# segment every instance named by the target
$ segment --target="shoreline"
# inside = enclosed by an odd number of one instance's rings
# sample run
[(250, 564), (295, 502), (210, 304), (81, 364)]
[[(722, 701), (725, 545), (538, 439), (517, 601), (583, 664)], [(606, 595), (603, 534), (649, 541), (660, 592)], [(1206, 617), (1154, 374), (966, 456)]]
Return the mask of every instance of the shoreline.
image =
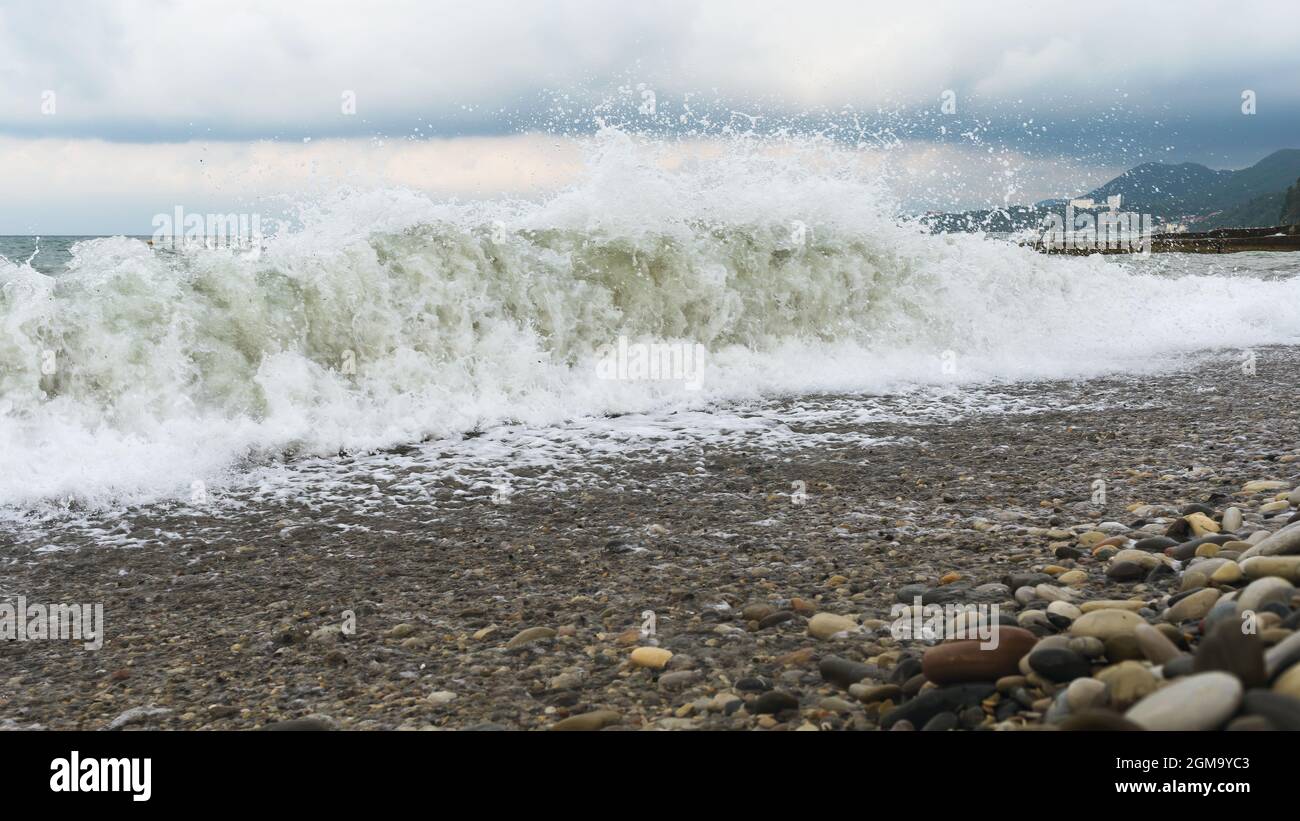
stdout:
[[(1189, 579), (1157, 550), (1117, 554), (1176, 525), (1190, 505), (1205, 505), (1211, 521), (1234, 505), (1246, 514), (1236, 532), (1277, 531), (1297, 507), (1259, 513), (1259, 506), (1300, 485), (1300, 347), (1260, 348), (1257, 373), (1247, 377), (1228, 354), (1179, 373), (1004, 386), (1010, 395), (1055, 397), (1058, 410), (967, 417), (940, 424), (805, 422), (813, 445), (777, 454), (743, 441), (644, 457), (593, 453), (587, 467), (610, 482), (513, 494), (508, 504), (493, 504), (490, 492), (441, 480), (428, 488), (439, 509), (358, 498), (331, 527), (313, 523), (325, 502), (299, 497), (248, 508), (236, 525), (162, 511), (132, 516), (136, 533), (157, 534), (141, 546), (38, 553), (8, 544), (0, 552), (0, 592), (30, 601), (103, 603), (104, 649), (88, 653), (74, 642), (0, 641), (10, 677), (0, 701), (0, 727), (246, 729), (293, 720), (346, 729), (869, 729), (938, 723), (933, 729), (1061, 726), (1099, 706), (1126, 708), (1160, 688), (1148, 654), (1169, 650), (1128, 618), (1106, 638), (1078, 631), (1088, 601), (1135, 601), (1102, 610), (1133, 612), (1180, 651), (1202, 649), (1201, 620), (1246, 580)], [(971, 679), (959, 659), (931, 676), (949, 681), (936, 688), (922, 672), (923, 641), (895, 641), (887, 628), (892, 607), (916, 595), (940, 603), (995, 603), (1066, 669), (1084, 660), (1091, 685), (1056, 683), (1035, 670)], [(1215, 637), (1214, 651), (1241, 665), (1296, 636), (1294, 594), (1275, 584), (1273, 616), (1247, 645)], [(1218, 544), (1199, 558), (1212, 562), (1245, 550)], [(1283, 481), (1287, 487), (1242, 493), (1246, 482)], [(641, 634), (650, 620), (663, 658)], [(1164, 691), (1205, 670), (1174, 675)], [(1105, 502), (1094, 503), (1097, 479), (1105, 480)], [(1286, 723), (1285, 702), (1267, 722)]]

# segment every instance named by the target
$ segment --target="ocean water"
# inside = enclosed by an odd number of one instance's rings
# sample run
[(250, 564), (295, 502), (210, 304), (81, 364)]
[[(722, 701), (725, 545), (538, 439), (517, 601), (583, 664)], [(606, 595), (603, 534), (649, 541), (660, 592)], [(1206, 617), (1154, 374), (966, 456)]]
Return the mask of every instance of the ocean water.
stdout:
[(9, 262), (23, 264), (42, 274), (51, 275), (60, 274), (67, 270), (73, 259), (74, 249), (78, 244), (101, 237), (89, 236), (55, 236), (49, 237), (27, 236), (0, 236), (0, 257)]
[[(531, 201), (440, 202), (410, 191), (343, 191), (302, 204), (297, 224), (250, 249), (157, 250), (138, 237), (41, 238), (0, 238), (0, 516), (17, 525), (150, 504), (328, 487), (346, 493), (348, 473), (416, 457), (446, 474), (475, 470), (476, 482), (512, 463), (555, 464), (587, 448), (638, 450), (762, 434), (775, 443), (797, 440), (787, 416), (764, 410), (772, 397), (862, 396), (861, 403), (806, 412), (926, 418), (1004, 410), (999, 384), (1178, 368), (1205, 353), (1300, 342), (1300, 258), (1290, 254), (1059, 258), (979, 236), (933, 236), (895, 218), (897, 203), (882, 183), (847, 170), (750, 147), (671, 167), (658, 144), (611, 131), (593, 139), (583, 180), (557, 194)], [(653, 380), (614, 366), (621, 340), (626, 347), (653, 343), (678, 356), (702, 351), (698, 372)]]

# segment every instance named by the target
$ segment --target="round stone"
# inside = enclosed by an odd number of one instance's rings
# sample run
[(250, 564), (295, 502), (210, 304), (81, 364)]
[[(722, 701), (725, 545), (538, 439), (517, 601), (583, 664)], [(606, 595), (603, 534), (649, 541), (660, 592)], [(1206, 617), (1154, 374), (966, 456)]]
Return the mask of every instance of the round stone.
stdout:
[(1203, 624), (1203, 629), (1208, 631), (1215, 624), (1223, 620), (1238, 620), (1239, 616), (1238, 602), (1234, 599), (1220, 598), (1205, 618)]
[(1090, 665), (1084, 657), (1067, 648), (1050, 648), (1037, 649), (1029, 654), (1028, 663), (1032, 670), (1050, 681), (1061, 683), (1089, 675)]
[(1000, 626), (995, 633), (997, 646), (986, 646), (981, 640), (975, 639), (950, 641), (928, 649), (923, 657), (922, 668), (925, 678), (937, 684), (947, 684), (963, 682), (992, 682), (1004, 676), (1017, 674), (1020, 661), (1039, 641), (1031, 631), (1016, 627)]
[(1208, 534), (1220, 532), (1220, 525), (1201, 512), (1196, 512), (1184, 517), (1187, 522), (1191, 525), (1193, 532), (1196, 536), (1202, 536)]
[(1300, 553), (1300, 521), (1286, 526), (1274, 533), (1263, 538), (1242, 554), (1243, 558), (1254, 556), (1285, 555)]
[(1070, 731), (1119, 731), (1126, 732), (1137, 731), (1142, 729), (1119, 714), (1107, 709), (1090, 709), (1068, 717), (1059, 725), (1061, 730)]
[(1260, 579), (1272, 576), (1279, 577), (1292, 581), (1300, 581), (1300, 554), (1291, 556), (1253, 556), (1242, 561), (1240, 565), (1240, 571), (1247, 579)]
[(877, 670), (871, 666), (832, 655), (823, 657), (819, 664), (819, 671), (823, 679), (830, 682), (846, 688), (864, 679), (878, 674)]
[(1244, 484), (1242, 488), (1242, 492), (1247, 493), (1255, 493), (1278, 490), (1290, 487), (1287, 482), (1279, 480), (1254, 480)]
[(1055, 586), (1047, 584), (1040, 584), (1035, 587), (1035, 593), (1038, 598), (1046, 601), (1053, 602), (1067, 600), (1071, 597), (1072, 593), (1068, 590)]
[(1068, 648), (1088, 659), (1095, 659), (1101, 656), (1105, 653), (1105, 643), (1099, 639), (1092, 637), (1071, 637), (1068, 643)]
[(1136, 661), (1129, 660), (1121, 662), (1098, 672), (1095, 677), (1107, 686), (1110, 704), (1117, 709), (1123, 709), (1135, 703), (1155, 691), (1159, 686), (1159, 682), (1146, 666)]
[(1135, 631), (1135, 637), (1144, 656), (1154, 664), (1161, 665), (1177, 657), (1181, 653), (1176, 645), (1159, 630), (1152, 626), (1144, 623), (1138, 626)]
[(849, 617), (824, 612), (815, 614), (808, 622), (807, 629), (809, 635), (819, 639), (826, 640), (840, 633), (850, 632), (857, 629), (857, 623)]
[(1048, 614), (1055, 615), (1068, 621), (1072, 622), (1082, 616), (1082, 611), (1076, 606), (1064, 600), (1051, 601), (1047, 609)]
[(1153, 536), (1139, 540), (1134, 544), (1133, 549), (1145, 551), (1143, 552), (1162, 553), (1166, 548), (1175, 546), (1179, 543), (1173, 539), (1162, 536)]
[(791, 611), (785, 610), (771, 613), (758, 621), (758, 625), (759, 629), (767, 629), (794, 619), (796, 615)]
[(936, 715), (927, 722), (922, 728), (922, 732), (948, 731), (956, 729), (959, 724), (959, 718), (955, 713), (947, 711)]
[[(1247, 586), (1236, 599), (1242, 610), (1258, 610), (1270, 602), (1288, 603), (1295, 592), (1294, 586), (1287, 580), (1273, 576), (1267, 576), (1258, 579)], [(1245, 568), (1243, 562), (1243, 573)]]
[(1086, 614), (1098, 610), (1127, 610), (1135, 612), (1145, 607), (1145, 602), (1138, 600), (1095, 600), (1082, 603), (1080, 606), (1081, 611)]
[(617, 712), (609, 710), (599, 710), (568, 717), (556, 723), (551, 729), (555, 731), (584, 731), (589, 732), (599, 730), (606, 726), (620, 723), (622, 719), (621, 715)]
[(787, 710), (797, 709), (800, 701), (792, 695), (778, 690), (773, 690), (756, 697), (748, 706), (748, 711), (755, 715), (774, 714)]
[(1222, 519), (1222, 527), (1224, 531), (1235, 532), (1240, 529), (1243, 523), (1243, 518), (1241, 510), (1236, 507), (1229, 507), (1224, 512)]
[(555, 629), (543, 626), (539, 626), (526, 629), (520, 632), (507, 642), (506, 647), (511, 649), (525, 645), (536, 641), (555, 637), (557, 633)]
[(1216, 556), (1220, 550), (1220, 546), (1211, 542), (1206, 542), (1197, 546), (1194, 555), (1198, 557), (1210, 558)]
[(1275, 731), (1276, 729), (1269, 721), (1261, 716), (1239, 716), (1228, 723), (1224, 729), (1229, 732), (1256, 731)]
[(1168, 621), (1175, 624), (1202, 619), (1210, 610), (1222, 594), (1219, 590), (1212, 588), (1205, 588), (1192, 593), (1182, 598), (1169, 608), (1165, 615)]
[(1072, 712), (1079, 712), (1090, 708), (1104, 706), (1106, 701), (1106, 684), (1099, 679), (1085, 677), (1072, 680), (1066, 692), (1066, 702)]
[(1273, 692), (1289, 696), (1293, 698), (1300, 699), (1300, 664), (1296, 664), (1281, 674), (1274, 683), (1272, 688)]
[(1126, 718), (1147, 730), (1182, 731), (1210, 730), (1221, 726), (1234, 714), (1241, 703), (1243, 691), (1240, 681), (1232, 674), (1217, 671), (1197, 674), (1179, 679), (1141, 700), (1126, 713)]
[(1194, 656), (1190, 653), (1182, 653), (1177, 657), (1167, 662), (1161, 666), (1161, 672), (1166, 681), (1193, 674)]
[(1111, 559), (1112, 563), (1129, 562), (1136, 564), (1149, 571), (1158, 565), (1166, 561), (1161, 555), (1145, 551), (1130, 548), (1117, 551)]
[(901, 688), (894, 684), (881, 684), (873, 685), (862, 683), (858, 683), (849, 686), (849, 694), (864, 703), (871, 703), (897, 699), (901, 694)]
[(1075, 636), (1091, 636), (1105, 641), (1115, 636), (1131, 636), (1139, 624), (1145, 623), (1141, 616), (1128, 610), (1112, 609), (1103, 609), (1090, 612), (1085, 610), (1084, 614), (1071, 625), (1069, 633)]
[(1282, 731), (1300, 731), (1300, 701), (1285, 695), (1261, 689), (1249, 690), (1245, 695), (1243, 707), (1246, 713), (1267, 719), (1271, 725)]
[(630, 655), (629, 659), (632, 666), (653, 669), (663, 669), (671, 658), (673, 654), (669, 651), (662, 648), (645, 646), (634, 649)]
[(1144, 657), (1134, 634), (1113, 636), (1105, 641), (1105, 657), (1112, 662), (1117, 662), (1127, 660), (1140, 660)]
[(1215, 584), (1222, 585), (1230, 585), (1235, 583), (1242, 578), (1243, 573), (1240, 565), (1233, 561), (1229, 560), (1214, 570), (1210, 577), (1210, 581)]
[(1050, 626), (1050, 622), (1045, 611), (1036, 609), (1028, 609), (1022, 611), (1016, 615), (1017, 623), (1022, 627), (1029, 628), (1035, 625)]
[(659, 677), (658, 682), (659, 687), (663, 689), (670, 690), (681, 689), (694, 684), (702, 678), (702, 673), (697, 670), (682, 670), (673, 672), (666, 673)]
[(1138, 563), (1126, 561), (1111, 561), (1106, 570), (1107, 577), (1116, 581), (1132, 581), (1144, 578), (1148, 570)]
[(1217, 624), (1202, 640), (1195, 655), (1193, 667), (1195, 672), (1221, 671), (1233, 674), (1240, 680), (1245, 688), (1262, 687), (1267, 683), (1264, 658), (1264, 648), (1260, 636), (1253, 632), (1242, 631), (1240, 624), (1224, 621)]
[(1291, 666), (1300, 662), (1300, 631), (1297, 631), (1268, 650), (1265, 655), (1267, 673), (1271, 677), (1284, 670), (1288, 670)]
[(1213, 573), (1217, 569), (1230, 561), (1229, 559), (1220, 557), (1213, 557), (1209, 558), (1197, 558), (1192, 560), (1186, 570), (1193, 570), (1209, 578)]
[(1069, 586), (1076, 586), (1086, 583), (1088, 578), (1087, 573), (1081, 570), (1076, 569), (1062, 573), (1058, 578), (1059, 583)]

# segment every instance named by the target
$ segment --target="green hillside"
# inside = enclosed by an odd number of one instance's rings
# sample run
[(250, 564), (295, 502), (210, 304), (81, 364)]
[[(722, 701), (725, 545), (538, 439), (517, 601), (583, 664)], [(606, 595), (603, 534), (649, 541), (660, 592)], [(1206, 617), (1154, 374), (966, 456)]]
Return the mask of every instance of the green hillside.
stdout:
[(1300, 178), (1288, 188), (1284, 196), (1282, 208), (1279, 219), (1279, 224), (1289, 225), (1300, 224)]
[(1187, 219), (1196, 229), (1216, 227), (1257, 227), (1277, 225), (1286, 191), (1300, 176), (1300, 149), (1283, 149), (1269, 155), (1251, 167), (1234, 171), (1212, 169), (1196, 163), (1169, 164), (1151, 163), (1139, 165), (1091, 192), (1088, 196), (1101, 201), (1113, 194), (1123, 195), (1123, 210), (1150, 214), (1170, 220)]
[(1257, 197), (1245, 203), (1208, 216), (1195, 222), (1194, 227), (1198, 230), (1208, 230), (1231, 227), (1268, 227), (1281, 224), (1286, 221), (1279, 218), (1287, 192), (1278, 191)]

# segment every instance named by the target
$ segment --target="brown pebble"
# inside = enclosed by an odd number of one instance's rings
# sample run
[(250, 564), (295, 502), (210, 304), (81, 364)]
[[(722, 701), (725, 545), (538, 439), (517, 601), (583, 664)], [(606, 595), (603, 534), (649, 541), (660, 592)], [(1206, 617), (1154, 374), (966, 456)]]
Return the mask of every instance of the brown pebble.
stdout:
[(928, 649), (923, 657), (923, 673), (927, 679), (938, 684), (946, 684), (973, 681), (993, 681), (1019, 672), (1019, 662), (1037, 643), (1038, 637), (1023, 628), (1001, 626), (998, 631), (997, 648), (984, 649), (980, 640), (972, 639), (949, 641)]
[(1067, 717), (1058, 725), (1062, 731), (1141, 731), (1141, 727), (1130, 721), (1120, 714), (1109, 710), (1091, 709)]

